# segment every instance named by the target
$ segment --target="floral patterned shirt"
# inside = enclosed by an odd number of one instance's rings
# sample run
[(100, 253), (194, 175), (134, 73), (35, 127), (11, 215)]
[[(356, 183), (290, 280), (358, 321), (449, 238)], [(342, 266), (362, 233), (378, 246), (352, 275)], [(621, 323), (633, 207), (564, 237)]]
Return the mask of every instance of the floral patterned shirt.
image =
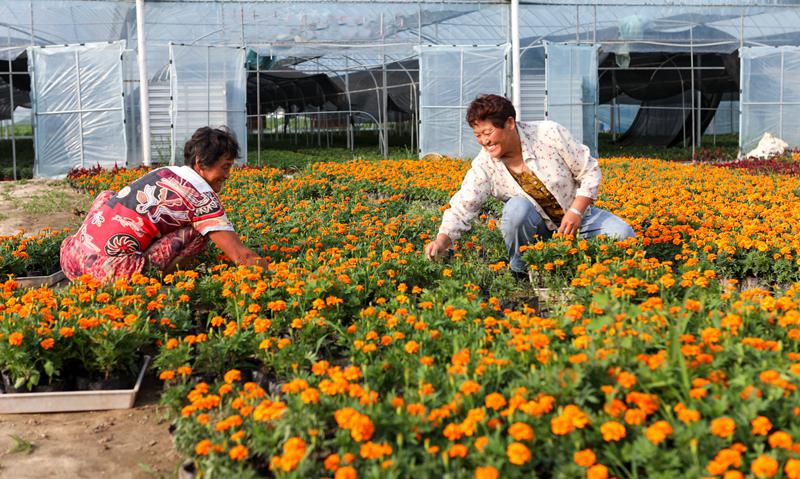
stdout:
[[(552, 121), (517, 122), (521, 143), (523, 160), (527, 166), (543, 183), (565, 211), (570, 207), (576, 196), (583, 196), (596, 200), (602, 177), (598, 162), (591, 155), (588, 147), (576, 141), (565, 127)], [(521, 196), (527, 198), (542, 217), (549, 230), (556, 230), (558, 226), (532, 197), (526, 193), (501, 160), (492, 158), (484, 148), (473, 160), (471, 168), (466, 174), (459, 190), (450, 200), (450, 208), (444, 212), (439, 233), (448, 235), (453, 242), (470, 228), (470, 223), (479, 212), (482, 205), (490, 195), (504, 202), (513, 197)]]
[(121, 190), (94, 213), (86, 219), (82, 227), (83, 243), (93, 250), (106, 256), (124, 256), (143, 253), (155, 239), (181, 228), (191, 226), (204, 236), (213, 231), (235, 231), (226, 215), (218, 197), (209, 184), (189, 166), (171, 166), (152, 170)]

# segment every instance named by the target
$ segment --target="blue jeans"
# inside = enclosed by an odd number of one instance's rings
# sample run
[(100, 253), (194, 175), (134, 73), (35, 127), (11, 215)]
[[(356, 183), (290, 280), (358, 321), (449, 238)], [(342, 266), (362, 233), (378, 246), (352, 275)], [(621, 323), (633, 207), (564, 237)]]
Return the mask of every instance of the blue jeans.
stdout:
[[(518, 272), (527, 272), (527, 266), (521, 258), (520, 247), (531, 243), (536, 234), (542, 239), (550, 239), (554, 232), (547, 228), (543, 219), (529, 200), (524, 197), (512, 197), (504, 206), (500, 227), (510, 259), (509, 263), (512, 270)], [(591, 238), (601, 235), (616, 237), (621, 240), (635, 236), (634, 230), (622, 219), (607, 211), (597, 207), (589, 206), (585, 213), (580, 226), (580, 236), (585, 239)]]

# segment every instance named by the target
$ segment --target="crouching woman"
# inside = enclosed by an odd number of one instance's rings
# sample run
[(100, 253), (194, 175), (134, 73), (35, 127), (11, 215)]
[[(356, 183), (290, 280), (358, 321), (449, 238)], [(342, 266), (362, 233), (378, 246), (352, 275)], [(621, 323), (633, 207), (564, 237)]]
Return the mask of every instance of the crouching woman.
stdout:
[(229, 176), (235, 159), (239, 157), (239, 145), (231, 130), (204, 127), (197, 130), (184, 146), (184, 166), (168, 166), (152, 170), (117, 192), (103, 191), (95, 199), (82, 225), (75, 234), (66, 238), (61, 245), (61, 267), (70, 281), (87, 274), (102, 282), (107, 282), (151, 269), (169, 273), (190, 263), (193, 257), (202, 252), (210, 239), (236, 264), (266, 266), (266, 261), (242, 243), (226, 215), (218, 195)]

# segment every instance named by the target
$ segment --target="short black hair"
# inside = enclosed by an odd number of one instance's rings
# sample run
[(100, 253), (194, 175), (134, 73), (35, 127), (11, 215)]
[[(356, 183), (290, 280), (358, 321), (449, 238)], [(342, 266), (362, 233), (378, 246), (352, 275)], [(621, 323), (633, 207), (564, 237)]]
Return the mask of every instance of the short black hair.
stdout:
[(201, 167), (208, 167), (212, 166), (220, 159), (225, 156), (229, 156), (235, 160), (240, 156), (240, 148), (234, 132), (225, 126), (218, 128), (202, 127), (195, 131), (191, 138), (186, 143), (184, 149), (184, 164), (193, 168), (198, 161)]
[(479, 96), (472, 101), (468, 108), (466, 116), (467, 123), (473, 128), (477, 122), (490, 121), (495, 128), (504, 128), (505, 123), (509, 117), (516, 118), (516, 111), (511, 101), (504, 97), (494, 94), (487, 94)]

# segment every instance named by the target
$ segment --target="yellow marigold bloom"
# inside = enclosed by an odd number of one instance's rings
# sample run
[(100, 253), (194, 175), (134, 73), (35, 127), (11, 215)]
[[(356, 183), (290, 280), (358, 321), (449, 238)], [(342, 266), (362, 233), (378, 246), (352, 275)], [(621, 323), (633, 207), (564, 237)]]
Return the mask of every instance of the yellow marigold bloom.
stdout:
[(608, 471), (607, 467), (601, 464), (597, 464), (590, 467), (587, 472), (587, 479), (608, 479)]
[(483, 467), (478, 467), (475, 471), (475, 479), (499, 479), (499, 471), (492, 466), (485, 466)]
[(531, 460), (531, 453), (527, 446), (521, 443), (517, 442), (513, 442), (507, 446), (506, 453), (509, 460), (512, 464), (519, 465), (525, 464)]
[(646, 433), (645, 433), (648, 440), (652, 443), (657, 445), (664, 441), (668, 436), (672, 434), (673, 430), (672, 426), (667, 422), (667, 421), (658, 421), (647, 428)]
[(533, 440), (534, 436), (534, 430), (527, 424), (520, 422), (516, 422), (510, 426), (508, 430), (509, 435), (514, 439), (518, 441), (529, 441)]
[(763, 416), (759, 416), (751, 421), (752, 431), (754, 435), (767, 435), (772, 428), (772, 424), (770, 420)]
[(618, 441), (626, 437), (626, 431), (625, 426), (618, 422), (614, 421), (610, 421), (605, 423), (601, 426), (601, 433), (605, 441), (609, 442), (614, 441)]
[(731, 418), (727, 417), (715, 418), (717, 419), (712, 420), (710, 427), (711, 433), (716, 436), (724, 438), (729, 438), (734, 434), (736, 427), (735, 422)]
[(585, 450), (578, 451), (574, 453), (573, 458), (574, 462), (580, 466), (587, 468), (595, 464), (596, 460), (596, 456), (594, 452), (590, 449), (583, 449)]
[(761, 455), (751, 463), (751, 471), (758, 479), (773, 477), (777, 472), (779, 468), (779, 464), (778, 461), (771, 457), (766, 455)]

